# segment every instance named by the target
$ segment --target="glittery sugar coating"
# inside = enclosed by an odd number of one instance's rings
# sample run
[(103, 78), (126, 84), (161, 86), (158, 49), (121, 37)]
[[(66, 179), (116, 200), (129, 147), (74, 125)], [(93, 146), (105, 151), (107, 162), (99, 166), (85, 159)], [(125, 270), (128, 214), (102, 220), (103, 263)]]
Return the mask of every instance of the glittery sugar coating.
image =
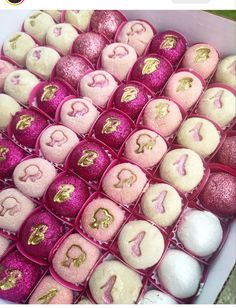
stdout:
[(160, 91), (162, 87), (163, 87), (173, 71), (172, 65), (169, 62), (169, 61), (164, 58), (154, 54), (149, 54), (138, 59), (134, 65), (131, 73), (130, 80), (138, 81), (141, 82), (148, 87), (151, 91), (156, 92)]
[(100, 140), (112, 148), (119, 149), (119, 148), (131, 132), (133, 127), (132, 128), (132, 123), (130, 119), (124, 115), (121, 114), (116, 111), (110, 111), (105, 112), (95, 123), (94, 130), (96, 138)]
[(236, 136), (230, 136), (228, 137), (227, 137), (222, 146), (217, 153), (217, 161), (221, 163), (229, 166), (236, 169)]
[(6, 139), (0, 139), (0, 178), (9, 177), (11, 177), (12, 173), (14, 169), (26, 155), (26, 153), (19, 147), (10, 140)]
[(80, 176), (86, 180), (90, 181), (92, 180), (96, 180), (101, 177), (108, 166), (110, 162), (109, 156), (101, 146), (94, 142), (85, 141), (78, 144), (71, 154), (70, 159), (70, 167)]
[(60, 221), (51, 214), (45, 211), (42, 211), (35, 213), (30, 216), (25, 223), (22, 228), (19, 241), (24, 251), (31, 255), (35, 257), (42, 258), (47, 258), (51, 250), (55, 244), (58, 239), (63, 235), (63, 226), (61, 221)]
[(66, 174), (54, 180), (52, 184), (49, 187), (47, 191), (47, 203), (50, 209), (56, 214), (60, 216), (69, 217), (75, 217), (82, 206), (89, 196), (89, 192), (88, 187), (83, 181), (76, 177), (71, 175)]
[(118, 11), (114, 10), (96, 10), (92, 15), (90, 24), (91, 28), (94, 32), (99, 33), (104, 35), (109, 39), (113, 39), (120, 24), (126, 20), (122, 14)]
[(113, 101), (114, 103), (114, 107), (124, 112), (133, 119), (137, 118), (137, 117), (144, 106), (148, 101), (149, 98), (144, 86), (140, 84), (137, 84), (130, 82), (129, 83), (120, 85), (118, 89), (116, 91), (114, 95)]
[(23, 145), (30, 148), (33, 148), (38, 137), (43, 130), (48, 125), (48, 121), (47, 120), (44, 116), (33, 110), (25, 109), (21, 111), (16, 113), (12, 120), (11, 124), (11, 128), (14, 135), (17, 140), (18, 141)]
[(106, 38), (102, 35), (98, 33), (90, 32), (86, 32), (88, 33), (83, 33), (79, 34), (75, 41), (73, 45), (73, 53), (79, 54), (85, 57), (95, 66), (100, 55), (102, 50), (104, 49), (108, 42)]
[(87, 73), (93, 70), (92, 69), (92, 68), (87, 61), (83, 58), (79, 56), (68, 55), (63, 57), (62, 57), (58, 62), (56, 66), (56, 76), (66, 81), (70, 84), (75, 88), (76, 88), (78, 83), (83, 76)]
[(172, 65), (177, 65), (186, 51), (187, 45), (186, 38), (185, 40), (184, 36), (179, 33), (174, 31), (169, 30), (157, 34), (152, 40), (149, 48), (149, 52), (152, 53), (157, 53), (162, 56), (163, 56), (168, 60), (169, 60)]
[(216, 172), (211, 174), (204, 188), (199, 197), (200, 200), (204, 207), (217, 214), (224, 217), (231, 216), (236, 214), (236, 178), (228, 173), (222, 172)]
[(53, 118), (55, 116), (56, 110), (59, 105), (65, 98), (66, 97), (73, 94), (71, 90), (63, 83), (59, 81), (52, 81), (45, 84), (43, 84), (39, 90), (37, 92), (37, 107), (42, 110), (46, 113), (51, 117)]
[[(0, 298), (14, 302), (22, 302), (26, 300), (33, 288), (39, 280), (42, 273), (42, 269), (37, 264), (32, 262), (21, 255), (18, 251), (14, 251), (7, 255), (7, 257), (1, 262), (0, 266), (1, 270), (0, 275)], [(4, 284), (5, 279), (9, 278), (9, 274), (14, 279), (10, 283), (13, 287), (7, 290), (3, 290)]]

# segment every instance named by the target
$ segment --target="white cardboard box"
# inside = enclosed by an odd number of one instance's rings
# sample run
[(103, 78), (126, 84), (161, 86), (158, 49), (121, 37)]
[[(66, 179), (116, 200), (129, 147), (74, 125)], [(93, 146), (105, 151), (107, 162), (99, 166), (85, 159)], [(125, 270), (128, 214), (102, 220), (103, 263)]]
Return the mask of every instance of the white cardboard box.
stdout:
[[(150, 10), (140, 11), (131, 10), (124, 12), (128, 19), (145, 19), (152, 23), (156, 26), (158, 31), (170, 29), (178, 31), (184, 34), (187, 38), (189, 44), (200, 42), (206, 42), (211, 44), (218, 49), (221, 57), (236, 53), (236, 23), (232, 21), (201, 11), (158, 11)], [(213, 304), (216, 299), (226, 280), (236, 261), (236, 221), (234, 221), (231, 226), (230, 232), (227, 240), (223, 248), (211, 267), (209, 275), (204, 287), (200, 295), (195, 302), (197, 304)], [(0, 10), (0, 47), (9, 34), (15, 31), (19, 31), (22, 23), (30, 11), (22, 10)], [(0, 299), (0, 304), (8, 303)]]

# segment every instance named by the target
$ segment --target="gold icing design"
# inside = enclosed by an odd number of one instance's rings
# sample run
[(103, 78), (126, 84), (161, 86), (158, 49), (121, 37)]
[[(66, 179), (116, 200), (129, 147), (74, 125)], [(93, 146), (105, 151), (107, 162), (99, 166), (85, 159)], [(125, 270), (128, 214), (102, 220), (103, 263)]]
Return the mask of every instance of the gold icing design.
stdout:
[(168, 50), (176, 47), (177, 39), (178, 38), (174, 35), (166, 35), (165, 34), (164, 39), (160, 46), (161, 49), (166, 49)]
[(36, 22), (36, 18), (41, 15), (41, 13), (37, 13), (37, 14), (32, 15), (29, 17), (30, 21), (30, 25), (33, 27), (35, 26)]
[(192, 87), (193, 79), (194, 78), (189, 77), (185, 77), (179, 80), (178, 81), (179, 84), (176, 90), (178, 92), (182, 92), (187, 90)]
[(155, 119), (160, 119), (165, 117), (169, 112), (169, 104), (167, 103), (160, 103), (156, 105), (155, 108)]
[(73, 185), (69, 184), (63, 184), (59, 186), (59, 190), (58, 191), (55, 195), (53, 199), (54, 202), (61, 203), (66, 201), (70, 199), (72, 194), (75, 190), (75, 187)]
[(107, 118), (103, 126), (102, 131), (103, 134), (109, 134), (117, 131), (118, 128), (121, 122), (119, 119), (112, 117), (108, 118)]
[(197, 49), (196, 49), (195, 53), (195, 57), (194, 61), (197, 63), (201, 63), (207, 61), (205, 60), (209, 59), (211, 50), (209, 48), (201, 47)]
[(59, 86), (51, 85), (47, 85), (43, 88), (43, 92), (41, 97), (41, 101), (44, 101), (45, 102), (50, 100), (53, 99), (59, 88), (57, 87)]
[(64, 267), (68, 267), (68, 269), (71, 265), (72, 264), (76, 267), (78, 267), (83, 263), (86, 261), (87, 256), (85, 252), (80, 245), (72, 244), (68, 249), (65, 255), (65, 258), (62, 264)]
[(135, 153), (140, 154), (140, 153), (144, 153), (145, 149), (148, 150), (152, 150), (156, 143), (156, 136), (155, 138), (151, 136), (148, 134), (140, 134), (137, 139), (136, 142), (136, 143), (138, 147), (135, 151)]
[(33, 121), (34, 121), (34, 117), (31, 115), (29, 115), (25, 114), (27, 115), (22, 115), (21, 114), (20, 119), (17, 123), (16, 126), (16, 130), (23, 130), (31, 126)]
[(157, 70), (158, 67), (160, 63), (160, 60), (156, 58), (146, 58), (144, 61), (144, 65), (142, 71), (142, 75), (150, 74)]
[(115, 188), (119, 188), (123, 189), (125, 186), (128, 187), (132, 187), (132, 186), (137, 180), (137, 176), (134, 172), (129, 169), (123, 169), (117, 174), (117, 178), (119, 181), (114, 186)]
[(0, 162), (6, 160), (6, 156), (9, 151), (9, 148), (0, 146)]
[(9, 40), (10, 47), (14, 50), (15, 50), (17, 46), (16, 47), (17, 41), (21, 36), (20, 34), (17, 35), (13, 37), (13, 38)]
[(38, 298), (37, 303), (40, 304), (49, 304), (54, 297), (55, 297), (58, 292), (59, 291), (55, 288), (50, 289), (45, 295), (44, 295)]
[(47, 232), (48, 228), (48, 226), (44, 224), (39, 224), (32, 227), (32, 232), (28, 239), (28, 245), (32, 245), (35, 246), (41, 243), (45, 238), (45, 233)]
[(20, 280), (22, 277), (22, 272), (20, 270), (12, 269), (7, 269), (6, 272), (6, 277), (3, 278), (0, 282), (0, 290), (5, 291), (9, 290), (15, 287), (18, 280)]
[(95, 163), (98, 156), (98, 153), (96, 151), (92, 150), (83, 150), (83, 154), (80, 159), (79, 159), (77, 163), (78, 165), (79, 166), (84, 167), (88, 167), (94, 164)]
[(121, 102), (127, 103), (137, 98), (138, 93), (138, 89), (132, 86), (131, 86), (124, 88), (124, 92), (121, 98)]
[(112, 223), (114, 221), (114, 217), (113, 216), (107, 209), (103, 208), (98, 208), (100, 209), (97, 209), (93, 216), (93, 221), (90, 225), (91, 228), (95, 229), (99, 229), (100, 226), (107, 229)]

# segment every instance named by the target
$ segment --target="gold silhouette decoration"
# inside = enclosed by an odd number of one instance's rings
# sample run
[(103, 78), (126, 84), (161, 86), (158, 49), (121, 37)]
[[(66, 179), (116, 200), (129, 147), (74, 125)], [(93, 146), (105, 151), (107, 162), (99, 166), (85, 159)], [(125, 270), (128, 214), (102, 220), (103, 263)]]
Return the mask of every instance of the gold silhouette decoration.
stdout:
[(64, 267), (68, 267), (68, 269), (71, 265), (72, 264), (76, 267), (78, 267), (83, 263), (86, 261), (87, 256), (85, 252), (80, 245), (72, 244), (68, 249), (65, 255), (65, 258), (62, 264)]
[(27, 114), (23, 115), (21, 115), (19, 120), (16, 125), (16, 130), (23, 130), (30, 127), (32, 124), (35, 118), (31, 115)]
[(75, 190), (75, 187), (73, 185), (69, 184), (63, 184), (59, 186), (59, 190), (58, 191), (55, 195), (53, 199), (54, 202), (61, 203), (66, 201), (70, 199), (72, 195), (72, 194)]
[(6, 160), (6, 156), (9, 151), (9, 148), (0, 146), (0, 162)]
[(194, 60), (196, 63), (200, 63), (204, 62), (209, 59), (211, 50), (209, 48), (201, 47), (197, 49), (196, 48), (195, 54), (195, 58)]
[(121, 102), (127, 103), (137, 98), (138, 94), (138, 89), (132, 86), (130, 86), (125, 88), (124, 89), (124, 93), (123, 93), (121, 98)]
[(157, 70), (159, 66), (160, 62), (160, 60), (156, 58), (146, 58), (144, 61), (144, 65), (142, 71), (142, 75), (145, 75), (150, 74)]
[(182, 92), (187, 90), (192, 87), (193, 79), (194, 78), (189, 77), (185, 77), (179, 80), (178, 81), (178, 86), (176, 90), (178, 92)]
[(49, 304), (56, 295), (58, 292), (59, 291), (55, 288), (50, 289), (45, 295), (44, 295), (38, 298), (37, 303), (40, 304)]
[(118, 128), (121, 122), (120, 120), (113, 117), (109, 117), (111, 118), (107, 118), (103, 126), (102, 131), (103, 134), (109, 134), (117, 131)]
[(148, 134), (140, 134), (136, 140), (136, 143), (138, 147), (135, 151), (135, 153), (140, 154), (145, 152), (145, 148), (147, 150), (152, 150), (156, 143), (156, 137), (153, 137)]
[(22, 277), (22, 272), (20, 270), (12, 269), (7, 269), (6, 272), (6, 277), (5, 277), (1, 280), (0, 281), (0, 290), (5, 291), (9, 290), (15, 287), (18, 280), (20, 280)]
[(41, 15), (41, 13), (37, 13), (33, 15), (32, 14), (29, 18), (30, 20), (30, 24), (33, 28), (35, 26), (37, 17)]
[(42, 95), (41, 96), (41, 101), (44, 101), (45, 102), (50, 100), (54, 98), (55, 95), (59, 89), (58, 86), (52, 85), (47, 85), (45, 86), (44, 86)]
[(83, 154), (80, 159), (79, 158), (77, 165), (78, 163), (78, 166), (84, 167), (88, 167), (94, 164), (95, 163), (98, 156), (98, 153), (96, 151), (92, 150), (83, 150)]
[(113, 215), (106, 209), (104, 208), (100, 208), (94, 213), (93, 218), (93, 222), (90, 224), (91, 228), (98, 229), (99, 229), (100, 225), (103, 228), (107, 228), (111, 225), (114, 220), (114, 219)]
[(135, 173), (128, 169), (123, 169), (117, 174), (118, 183), (114, 184), (115, 189), (116, 188), (120, 188), (123, 189), (125, 187), (132, 187), (132, 186), (137, 180), (137, 175)]
[(45, 235), (48, 229), (48, 226), (44, 224), (39, 224), (32, 227), (32, 231), (28, 239), (28, 245), (30, 245), (35, 246), (39, 244), (45, 239)]
[(168, 50), (176, 47), (177, 39), (178, 38), (174, 35), (166, 35), (165, 34), (164, 39), (160, 46), (161, 49), (166, 49)]
[(18, 40), (21, 36), (21, 34), (19, 34), (13, 37), (13, 38), (9, 40), (9, 42), (11, 49), (15, 50), (17, 46), (17, 42)]
[(169, 104), (167, 103), (158, 103), (155, 107), (155, 119), (160, 119), (165, 117), (169, 112)]

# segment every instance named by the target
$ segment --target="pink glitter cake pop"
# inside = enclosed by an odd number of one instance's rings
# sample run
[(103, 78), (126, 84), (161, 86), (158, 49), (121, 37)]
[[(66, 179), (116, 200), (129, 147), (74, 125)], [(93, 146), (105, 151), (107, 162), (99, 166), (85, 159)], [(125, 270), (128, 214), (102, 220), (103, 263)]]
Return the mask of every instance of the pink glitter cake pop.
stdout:
[(58, 177), (52, 182), (47, 191), (46, 196), (46, 201), (49, 208), (56, 214), (60, 216), (71, 217), (75, 217), (82, 206), (89, 196), (89, 192), (88, 187), (83, 181), (76, 177), (72, 175), (67, 174), (63, 174)]

